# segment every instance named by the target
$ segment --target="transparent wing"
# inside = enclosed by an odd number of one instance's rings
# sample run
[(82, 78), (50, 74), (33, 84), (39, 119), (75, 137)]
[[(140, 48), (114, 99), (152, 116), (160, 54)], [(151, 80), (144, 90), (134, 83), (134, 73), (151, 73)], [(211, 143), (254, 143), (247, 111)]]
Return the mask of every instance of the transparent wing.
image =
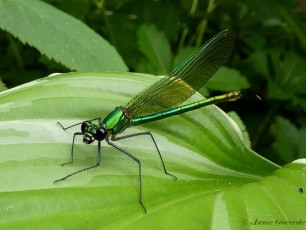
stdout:
[(130, 116), (136, 117), (140, 117), (160, 112), (178, 106), (190, 97), (204, 85), (213, 75), (219, 68), (227, 62), (233, 49), (235, 39), (234, 34), (231, 30), (225, 30), (220, 32), (202, 46), (191, 56), (176, 68), (168, 75), (142, 91), (133, 98), (130, 102), (125, 105)]

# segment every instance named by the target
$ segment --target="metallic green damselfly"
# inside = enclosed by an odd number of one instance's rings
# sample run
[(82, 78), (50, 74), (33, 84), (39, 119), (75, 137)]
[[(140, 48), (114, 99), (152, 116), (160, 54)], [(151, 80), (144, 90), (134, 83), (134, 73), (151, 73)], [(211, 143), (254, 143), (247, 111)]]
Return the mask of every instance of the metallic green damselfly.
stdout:
[[(192, 55), (170, 73), (139, 93), (129, 102), (126, 105), (117, 107), (103, 119), (97, 118), (79, 123), (73, 125), (65, 128), (58, 122), (58, 123), (64, 130), (81, 124), (81, 132), (74, 132), (71, 151), (71, 160), (63, 165), (73, 163), (74, 145), (75, 137), (79, 135), (83, 135), (83, 143), (90, 144), (96, 140), (98, 143), (98, 158), (96, 164), (70, 174), (54, 182), (62, 181), (71, 176), (83, 171), (99, 166), (101, 159), (101, 141), (105, 140), (107, 144), (115, 148), (130, 157), (138, 164), (139, 170), (139, 201), (146, 213), (146, 209), (142, 201), (142, 183), (141, 164), (140, 160), (127, 151), (113, 143), (115, 142), (124, 139), (142, 135), (149, 135), (151, 138), (159, 156), (165, 173), (175, 179), (178, 179), (173, 175), (168, 173), (155, 140), (151, 132), (141, 132), (129, 135), (117, 136), (127, 128), (162, 119), (183, 113), (216, 103), (226, 101), (234, 101), (240, 97), (240, 91), (231, 92), (220, 96), (216, 96), (189, 104), (180, 106), (185, 101), (201, 88), (214, 74), (219, 68), (227, 62), (234, 46), (234, 35), (232, 31), (228, 30), (224, 30), (217, 34), (201, 47)], [(98, 121), (98, 124), (93, 123), (94, 120)]]

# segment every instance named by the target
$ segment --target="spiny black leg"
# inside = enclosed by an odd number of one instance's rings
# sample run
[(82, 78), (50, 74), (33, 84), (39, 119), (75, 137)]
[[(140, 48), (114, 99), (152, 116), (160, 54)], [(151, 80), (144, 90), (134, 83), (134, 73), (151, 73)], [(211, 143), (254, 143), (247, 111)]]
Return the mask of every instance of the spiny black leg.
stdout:
[(59, 182), (57, 181), (62, 181), (74, 175), (83, 171), (87, 171), (86, 170), (94, 168), (100, 165), (101, 157), (101, 143), (99, 140), (98, 145), (98, 157), (96, 165), (89, 167), (83, 169), (70, 174), (60, 179), (54, 181), (54, 183)]
[(147, 212), (145, 206), (143, 205), (142, 198), (142, 182), (141, 177), (142, 179), (141, 168), (141, 163), (138, 158), (137, 158), (128, 152), (123, 149), (122, 149), (118, 146), (108, 140), (108, 138), (106, 138), (106, 142), (110, 145), (117, 149), (118, 150), (122, 152), (131, 158), (137, 163), (138, 163), (139, 167), (139, 189), (140, 193), (139, 198), (139, 202), (143, 208), (145, 213)]
[(60, 165), (63, 166), (67, 164), (73, 163), (73, 158), (74, 150), (74, 146), (75, 136), (78, 135), (84, 135), (80, 132), (75, 132), (77, 133), (74, 133), (72, 144), (71, 151), (71, 161), (69, 162), (67, 162)]
[[(80, 125), (84, 122), (77, 123), (73, 125), (66, 127), (65, 127), (59, 122), (56, 123), (59, 124), (63, 130), (66, 130), (75, 126)], [(101, 118), (94, 118), (96, 119), (87, 120), (90, 121), (99, 120), (99, 125), (101, 122)]]
[(113, 136), (111, 140), (114, 141), (122, 140), (123, 139), (137, 136), (144, 135), (150, 135), (158, 153), (165, 173), (166, 174), (172, 177), (176, 180), (177, 180), (177, 177), (172, 174), (168, 173), (168, 171), (167, 171), (161, 154), (154, 138), (152, 134), (150, 133), (152, 132), (141, 132), (133, 134), (117, 137), (113, 138)]

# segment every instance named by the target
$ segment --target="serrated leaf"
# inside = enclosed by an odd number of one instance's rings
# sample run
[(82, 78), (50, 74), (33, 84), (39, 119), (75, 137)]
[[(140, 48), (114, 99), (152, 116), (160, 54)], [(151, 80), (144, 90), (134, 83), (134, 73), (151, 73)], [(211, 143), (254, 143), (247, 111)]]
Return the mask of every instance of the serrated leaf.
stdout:
[(306, 82), (305, 74), (306, 70), (305, 64), (306, 60), (294, 52), (289, 52), (285, 53), (283, 58), (283, 54), (279, 52), (274, 52), (273, 49), (270, 53), (274, 65), (275, 73), (275, 82), (278, 88), (282, 90), (286, 89), (286, 93), (293, 94), (295, 93), (300, 94), (306, 94), (305, 90), (303, 86)]
[[(305, 159), (281, 168), (256, 154), (243, 144), (241, 133), (235, 123), (223, 112), (215, 106), (209, 106), (198, 110), (145, 125), (126, 129), (126, 134), (142, 131), (152, 131), (164, 158), (167, 170), (178, 177), (177, 182), (164, 174), (158, 155), (150, 138), (138, 138), (116, 143), (140, 159), (142, 163), (143, 177), (143, 200), (149, 213), (145, 214), (138, 202), (139, 194), (137, 164), (103, 142), (101, 166), (75, 176), (59, 184), (54, 185), (52, 181), (82, 168), (95, 164), (97, 151), (96, 144), (86, 145), (78, 138), (76, 139), (74, 164), (64, 167), (59, 165), (69, 159), (73, 132), (79, 131), (79, 127), (64, 131), (55, 123), (59, 121), (66, 126), (87, 119), (105, 116), (117, 106), (123, 105), (138, 92), (160, 78), (143, 74), (87, 72), (64, 74), (38, 80), (0, 93), (0, 184), (6, 186), (0, 186), (0, 229), (9, 229), (132, 229), (237, 229), (250, 228), (256, 219), (303, 220), (306, 210), (306, 200), (304, 195), (299, 192), (299, 188), (306, 187), (305, 170)], [(195, 94), (194, 100), (202, 99), (201, 95)], [(275, 229), (283, 229), (278, 224)]]
[(239, 90), (246, 89), (250, 87), (250, 85), (247, 80), (246, 77), (241, 74), (238, 70), (229, 68), (227, 67), (221, 67), (209, 81), (205, 86), (210, 89), (216, 90), (224, 92)]
[(72, 70), (82, 71), (95, 70), (124, 71), (128, 69), (119, 55), (114, 48), (105, 40), (91, 29), (78, 20), (46, 3), (42, 1), (32, 0), (25, 0), (21, 1), (15, 0), (0, 0), (0, 28), (9, 32), (20, 39), (23, 43), (27, 43), (36, 48), (43, 54), (61, 63)]
[(305, 73), (306, 71), (306, 67), (305, 65), (306, 59), (300, 56), (294, 52), (289, 52), (285, 53), (284, 58), (282, 53), (271, 50), (270, 53), (275, 73), (275, 77), (268, 77), (268, 84), (269, 96), (281, 100), (291, 100), (295, 104), (300, 105), (306, 112), (306, 106), (305, 91), (304, 86), (306, 83)]
[(170, 70), (172, 61), (172, 54), (170, 45), (166, 37), (162, 32), (158, 31), (154, 25), (143, 25), (139, 27), (137, 32), (139, 49), (147, 58), (156, 69), (156, 74), (168, 74)]

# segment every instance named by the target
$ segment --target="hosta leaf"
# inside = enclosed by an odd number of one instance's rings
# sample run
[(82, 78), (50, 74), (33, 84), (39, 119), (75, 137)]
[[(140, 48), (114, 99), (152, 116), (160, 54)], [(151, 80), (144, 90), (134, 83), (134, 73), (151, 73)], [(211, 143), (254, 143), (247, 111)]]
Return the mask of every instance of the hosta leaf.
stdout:
[[(53, 181), (82, 168), (95, 164), (97, 152), (96, 144), (86, 145), (77, 137), (75, 148), (75, 163), (61, 168), (60, 164), (69, 160), (73, 132), (79, 131), (79, 127), (64, 131), (55, 123), (59, 121), (66, 126), (87, 119), (105, 116), (117, 106), (125, 104), (136, 93), (159, 78), (143, 74), (90, 72), (64, 74), (35, 81), (0, 93), (0, 229), (147, 229), (230, 229), (257, 228), (251, 224), (257, 220), (297, 220), (304, 218), (306, 210), (305, 195), (298, 189), (306, 187), (305, 164), (302, 160), (286, 166), (282, 169), (256, 154), (243, 144), (241, 132), (235, 123), (223, 112), (215, 106), (210, 106), (178, 116), (173, 117), (141, 126), (127, 129), (125, 133), (131, 133), (148, 130), (152, 132), (163, 155), (167, 169), (179, 178), (175, 181), (163, 173), (159, 158), (150, 139), (146, 137), (136, 138), (116, 143), (129, 151), (141, 160), (143, 172), (143, 200), (149, 213), (145, 214), (138, 202), (139, 194), (137, 165), (123, 154), (103, 143), (101, 167), (77, 175), (55, 185)], [(268, 229), (289, 229), (288, 225), (275, 225)], [(200, 100), (201, 96), (197, 94), (190, 100)]]
[(27, 43), (36, 48), (42, 53), (69, 68), (73, 70), (84, 71), (96, 71), (100, 70), (119, 71), (125, 71), (127, 68), (116, 50), (104, 39), (80, 21), (42, 1), (34, 0), (25, 0), (21, 1), (15, 0), (0, 0), (0, 28), (9, 32), (20, 39), (23, 43)]

